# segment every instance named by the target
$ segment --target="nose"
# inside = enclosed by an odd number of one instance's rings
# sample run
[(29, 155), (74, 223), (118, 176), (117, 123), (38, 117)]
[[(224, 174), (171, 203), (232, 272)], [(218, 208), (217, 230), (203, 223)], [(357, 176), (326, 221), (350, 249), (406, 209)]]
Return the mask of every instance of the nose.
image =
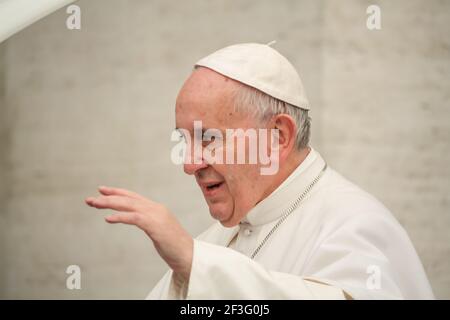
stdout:
[(197, 171), (207, 167), (208, 165), (203, 160), (200, 164), (190, 163), (192, 164), (185, 163), (184, 166), (184, 172), (189, 175), (194, 175)]
[(202, 169), (208, 167), (208, 163), (204, 160), (202, 155), (203, 153), (201, 149), (196, 152), (192, 149), (190, 153), (186, 151), (184, 162), (184, 172), (189, 175), (194, 175), (197, 171)]

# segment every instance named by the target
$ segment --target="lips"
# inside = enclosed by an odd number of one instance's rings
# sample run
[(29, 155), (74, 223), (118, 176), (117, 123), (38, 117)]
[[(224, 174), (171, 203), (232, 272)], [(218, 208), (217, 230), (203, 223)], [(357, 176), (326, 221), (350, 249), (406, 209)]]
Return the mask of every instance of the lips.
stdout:
[(208, 182), (202, 183), (200, 184), (205, 196), (211, 197), (212, 196), (216, 195), (221, 189), (224, 183), (224, 181), (214, 181), (212, 182)]

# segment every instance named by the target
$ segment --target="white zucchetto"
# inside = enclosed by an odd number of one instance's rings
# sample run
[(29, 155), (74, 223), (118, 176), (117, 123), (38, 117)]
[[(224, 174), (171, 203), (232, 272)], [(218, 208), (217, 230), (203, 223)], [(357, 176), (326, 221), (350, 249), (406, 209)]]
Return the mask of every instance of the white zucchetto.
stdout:
[(221, 49), (203, 58), (196, 63), (195, 66), (207, 67), (227, 77), (235, 80), (257, 89), (273, 97), (295, 106), (307, 110), (311, 109), (300, 77), (291, 63), (282, 55), (277, 51), (268, 45), (253, 43), (243, 43), (229, 46)]

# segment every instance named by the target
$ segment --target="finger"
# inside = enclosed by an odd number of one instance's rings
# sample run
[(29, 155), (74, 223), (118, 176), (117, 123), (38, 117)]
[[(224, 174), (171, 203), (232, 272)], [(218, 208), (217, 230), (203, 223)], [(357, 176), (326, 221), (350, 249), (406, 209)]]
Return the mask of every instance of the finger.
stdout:
[(119, 212), (112, 215), (105, 217), (106, 222), (115, 224), (116, 223), (121, 223), (133, 225), (137, 225), (138, 221), (138, 218), (137, 213), (131, 212)]
[(128, 212), (134, 211), (138, 211), (139, 206), (136, 202), (139, 200), (121, 196), (101, 196), (99, 197), (90, 197), (85, 200), (88, 205), (95, 208), (100, 209), (109, 209)]
[(137, 193), (125, 189), (103, 186), (99, 186), (98, 189), (101, 194), (106, 195), (112, 195), (125, 196), (136, 199), (143, 200), (147, 200), (147, 199)]

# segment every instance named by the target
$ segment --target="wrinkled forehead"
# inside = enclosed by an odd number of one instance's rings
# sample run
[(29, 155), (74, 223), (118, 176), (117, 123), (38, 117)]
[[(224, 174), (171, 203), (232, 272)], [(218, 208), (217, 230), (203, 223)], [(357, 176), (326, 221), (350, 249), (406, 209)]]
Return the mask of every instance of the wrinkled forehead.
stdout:
[(188, 128), (192, 125), (193, 121), (203, 121), (208, 127), (220, 127), (228, 124), (231, 120), (236, 121), (236, 118), (245, 116), (234, 111), (234, 96), (240, 85), (235, 81), (207, 68), (201, 67), (194, 70), (181, 89), (176, 100), (176, 117), (177, 127), (182, 128)]

